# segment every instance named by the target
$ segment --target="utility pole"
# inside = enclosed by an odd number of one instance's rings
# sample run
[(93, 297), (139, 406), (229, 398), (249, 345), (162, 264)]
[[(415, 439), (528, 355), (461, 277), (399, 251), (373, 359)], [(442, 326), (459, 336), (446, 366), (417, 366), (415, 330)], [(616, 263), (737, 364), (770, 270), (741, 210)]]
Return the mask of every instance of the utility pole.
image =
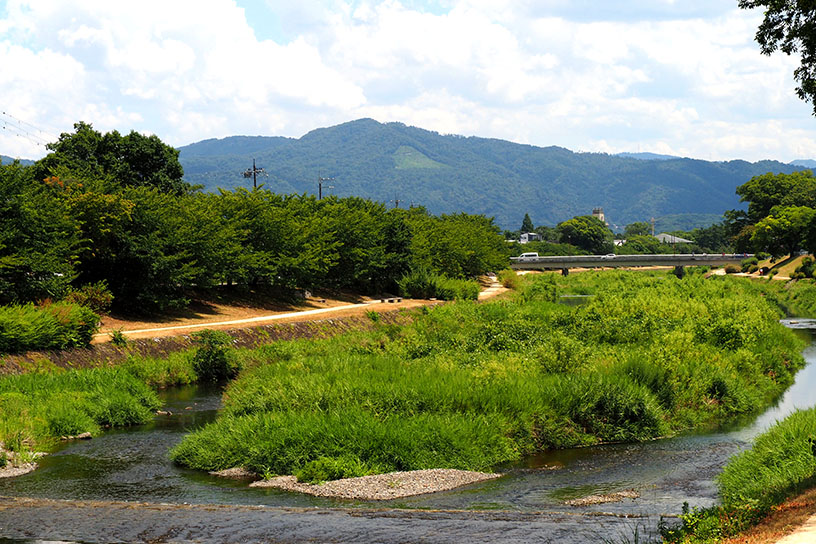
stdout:
[(253, 165), (252, 169), (248, 169), (243, 172), (243, 177), (248, 178), (253, 177), (253, 187), (257, 190), (257, 175), (260, 174), (264, 176), (268, 175), (263, 168), (257, 168), (255, 163), (255, 159), (253, 157)]
[(398, 196), (395, 192), (395, 198), (391, 201), (394, 203), (394, 207), (397, 208), (399, 208), (400, 200), (398, 197)]
[(651, 233), (653, 237), (655, 234), (655, 218), (653, 217), (651, 217)]
[[(318, 176), (318, 184), (319, 190), (318, 199), (321, 200), (322, 198), (322, 194), (323, 182), (326, 181), (333, 181), (336, 179), (332, 177), (324, 177)], [(327, 186), (327, 188), (332, 188), (332, 186)]]

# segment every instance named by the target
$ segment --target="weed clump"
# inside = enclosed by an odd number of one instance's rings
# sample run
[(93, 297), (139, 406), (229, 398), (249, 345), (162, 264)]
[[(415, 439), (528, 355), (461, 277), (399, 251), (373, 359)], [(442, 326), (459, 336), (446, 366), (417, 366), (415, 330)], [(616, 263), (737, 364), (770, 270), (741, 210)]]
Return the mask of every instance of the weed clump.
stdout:
[(198, 346), (192, 358), (193, 369), (199, 380), (207, 382), (217, 382), (227, 380), (235, 377), (240, 369), (232, 345), (232, 336), (222, 331), (206, 329), (193, 334), (195, 341)]
[(13, 353), (31, 350), (60, 350), (72, 347), (84, 347), (89, 345), (94, 333), (98, 330), (99, 316), (88, 308), (74, 304), (54, 303), (38, 307), (31, 304), (6, 306), (0, 307), (0, 353)]

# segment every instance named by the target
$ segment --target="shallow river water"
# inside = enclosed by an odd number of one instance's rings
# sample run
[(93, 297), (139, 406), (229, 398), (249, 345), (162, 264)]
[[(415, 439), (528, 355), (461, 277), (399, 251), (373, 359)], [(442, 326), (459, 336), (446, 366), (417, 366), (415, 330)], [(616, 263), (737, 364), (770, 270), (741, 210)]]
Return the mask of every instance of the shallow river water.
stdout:
[[(106, 433), (92, 440), (72, 443), (42, 459), (39, 470), (18, 478), (0, 480), (0, 544), (39, 542), (442, 542), (577, 542), (632, 541), (635, 530), (639, 536), (655, 534), (661, 519), (672, 523), (686, 501), (690, 506), (709, 506), (717, 500), (713, 479), (730, 456), (746, 448), (752, 438), (795, 409), (816, 405), (816, 343), (803, 353), (810, 364), (797, 374), (796, 382), (775, 405), (758, 418), (729, 429), (638, 444), (621, 444), (550, 452), (500, 470), (508, 474), (502, 478), (447, 492), (379, 503), (318, 498), (274, 490), (249, 489), (245, 483), (226, 480), (173, 466), (166, 453), (185, 433), (214, 419), (219, 403), (219, 390), (191, 387), (164, 392), (165, 406), (173, 415), (159, 416), (149, 425)], [(634, 489), (640, 497), (615, 503), (578, 507), (565, 505), (567, 499)], [(790, 326), (809, 336), (816, 321), (791, 320)]]

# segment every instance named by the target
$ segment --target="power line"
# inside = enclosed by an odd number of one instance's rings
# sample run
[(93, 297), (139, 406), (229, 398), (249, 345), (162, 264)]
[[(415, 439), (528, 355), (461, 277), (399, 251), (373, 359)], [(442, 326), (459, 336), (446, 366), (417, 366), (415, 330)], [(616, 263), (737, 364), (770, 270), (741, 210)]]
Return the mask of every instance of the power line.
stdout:
[(49, 143), (57, 140), (57, 138), (46, 132), (36, 126), (21, 119), (5, 111), (0, 111), (0, 129), (7, 134), (11, 134), (17, 137), (25, 139), (38, 146), (43, 147)]

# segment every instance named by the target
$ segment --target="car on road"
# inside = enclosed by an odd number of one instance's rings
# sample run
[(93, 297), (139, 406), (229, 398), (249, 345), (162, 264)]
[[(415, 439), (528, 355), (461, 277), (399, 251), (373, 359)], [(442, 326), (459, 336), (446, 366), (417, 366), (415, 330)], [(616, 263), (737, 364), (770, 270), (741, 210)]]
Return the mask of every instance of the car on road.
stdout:
[(510, 259), (518, 262), (529, 261), (537, 259), (539, 256), (537, 252), (526, 252), (517, 257)]
[(617, 254), (612, 253), (601, 256), (602, 261), (603, 260), (608, 260), (613, 259), (617, 256), (615, 255)]

